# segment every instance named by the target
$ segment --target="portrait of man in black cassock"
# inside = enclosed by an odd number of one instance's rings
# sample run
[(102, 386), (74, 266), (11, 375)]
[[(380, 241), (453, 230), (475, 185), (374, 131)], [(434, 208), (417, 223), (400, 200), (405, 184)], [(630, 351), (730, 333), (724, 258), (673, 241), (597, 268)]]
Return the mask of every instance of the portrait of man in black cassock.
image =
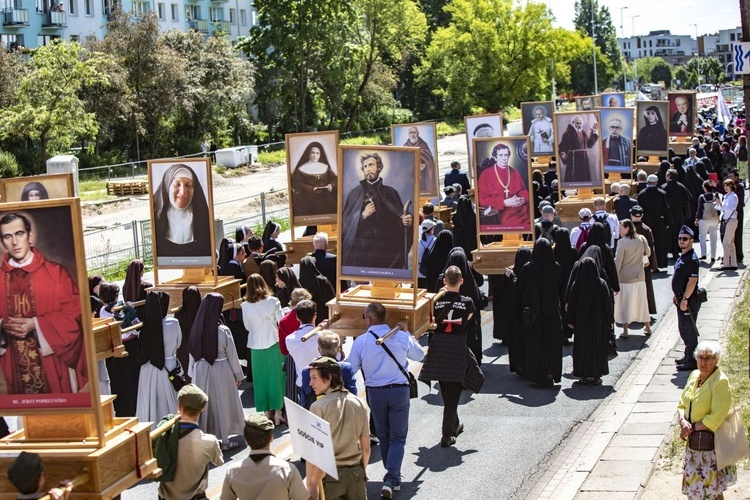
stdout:
[(342, 194), (343, 207), (340, 225), (341, 229), (341, 248), (342, 276), (409, 279), (414, 272), (408, 258), (414, 238), (414, 229), (412, 204), (415, 197), (415, 175), (419, 151), (385, 147), (380, 149), (342, 148), (343, 184)]

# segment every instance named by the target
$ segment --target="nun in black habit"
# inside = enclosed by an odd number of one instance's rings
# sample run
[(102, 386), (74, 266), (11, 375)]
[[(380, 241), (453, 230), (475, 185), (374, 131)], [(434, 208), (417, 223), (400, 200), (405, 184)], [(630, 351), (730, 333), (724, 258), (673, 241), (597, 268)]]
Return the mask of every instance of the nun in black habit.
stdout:
[(464, 251), (468, 260), (473, 260), (471, 252), (477, 249), (476, 216), (470, 197), (463, 195), (458, 199), (456, 212), (453, 218), (454, 226), (453, 231), (455, 247), (461, 247)]
[(522, 357), (523, 377), (541, 386), (550, 387), (561, 380), (562, 373), (563, 339), (559, 297), (561, 272), (560, 267), (555, 260), (550, 242), (543, 237), (535, 242), (530, 261), (522, 269), (519, 276), (519, 294), (521, 302), (522, 333), (524, 338)]
[[(179, 323), (182, 335), (182, 341), (177, 351), (177, 356), (182, 367), (186, 370), (189, 365), (189, 350), (188, 352), (189, 336), (196, 316), (201, 303), (201, 296), (197, 286), (190, 286), (182, 290), (182, 302), (180, 310), (175, 313), (175, 317)], [(187, 382), (191, 382), (190, 377), (185, 373)], [(245, 343), (246, 341), (247, 333), (245, 333)]]
[(597, 246), (601, 251), (601, 256), (600, 260), (607, 277), (606, 277), (608, 284), (613, 292), (619, 292), (620, 290), (618, 274), (612, 250), (608, 244), (604, 226), (598, 222), (594, 222), (591, 227), (587, 241), (579, 250), (578, 254), (579, 260), (583, 255), (587, 249), (593, 246)]
[(317, 322), (318, 324), (328, 318), (328, 310), (326, 303), (335, 297), (335, 292), (330, 281), (317, 269), (315, 257), (307, 256), (301, 259), (300, 264), (299, 284), (304, 288), (312, 295), (312, 300), (316, 303)]
[(264, 229), (262, 240), (265, 258), (270, 258), (271, 255), (274, 255), (274, 259), (279, 267), (285, 265), (286, 261), (286, 256), (282, 254), (284, 251), (283, 245), (277, 239), (281, 231), (281, 227), (278, 223), (269, 220)]
[(466, 342), (473, 353), (479, 365), (482, 363), (482, 341), (481, 318), (481, 311), (483, 307), (483, 303), (479, 287), (483, 282), (483, 278), (480, 274), (481, 282), (476, 281), (477, 274), (469, 262), (463, 249), (457, 246), (451, 250), (445, 265), (443, 271), (453, 265), (457, 266), (461, 271), (463, 279), (463, 283), (459, 290), (460, 295), (468, 296), (473, 300), (476, 311), (475, 315), (469, 320), (466, 330)]
[(575, 280), (571, 284), (565, 322), (574, 332), (573, 361), (573, 373), (584, 384), (601, 384), (601, 377), (608, 374), (608, 342), (614, 323), (613, 309), (607, 284), (601, 276), (596, 262), (590, 257), (583, 257), (577, 265)]
[(446, 262), (451, 251), (454, 247), (454, 240), (453, 233), (449, 230), (443, 230), (438, 234), (428, 257), (426, 278), (427, 282), (427, 291), (431, 293), (436, 293), (443, 285), (442, 280), (438, 278), (443, 272), (446, 267)]
[(518, 276), (525, 264), (531, 260), (532, 250), (528, 247), (520, 247), (516, 253), (513, 269), (506, 269), (504, 277), (507, 281), (507, 306), (502, 308), (506, 315), (499, 315), (495, 314), (497, 298), (493, 302), (493, 319), (495, 324), (504, 323), (507, 330), (505, 341), (508, 347), (509, 367), (510, 371), (522, 374), (522, 368), (523, 336), (521, 319), (521, 303), (519, 291)]
[[(566, 301), (565, 300), (565, 288), (568, 284), (573, 267), (577, 259), (577, 255), (575, 250), (570, 244), (569, 229), (560, 226), (554, 235), (554, 253), (556, 262), (560, 265), (561, 271), (561, 276), (562, 292), (560, 298), (561, 306), (561, 310), (565, 310)], [(563, 325), (564, 339), (570, 339), (573, 333), (564, 322)], [(565, 340), (567, 346), (569, 342)]]

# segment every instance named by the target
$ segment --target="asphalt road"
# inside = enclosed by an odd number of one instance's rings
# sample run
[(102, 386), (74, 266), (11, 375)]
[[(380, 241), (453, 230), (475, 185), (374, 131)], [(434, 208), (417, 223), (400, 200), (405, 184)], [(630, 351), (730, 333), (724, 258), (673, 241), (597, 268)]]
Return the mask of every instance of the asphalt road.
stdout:
[[(616, 382), (638, 354), (640, 348), (647, 348), (648, 340), (639, 330), (632, 330), (629, 340), (618, 340), (619, 356), (610, 363), (610, 374), (603, 378), (602, 386), (580, 386), (572, 376), (572, 346), (565, 347), (562, 384), (549, 389), (543, 389), (523, 380), (508, 370), (507, 349), (492, 339), (492, 315), (490, 306), (483, 316), (484, 371), (486, 380), (481, 392), (475, 396), (464, 392), (459, 408), (459, 415), (466, 428), (454, 448), (441, 448), (439, 444), (442, 403), (436, 383), (431, 389), (419, 382), (419, 398), (412, 401), (410, 426), (402, 472), (403, 478), (402, 489), (395, 498), (467, 498), (523, 498), (538, 476), (545, 471), (547, 462), (578, 423), (586, 419), (612, 390)], [(448, 170), (450, 161), (456, 159), (466, 166), (466, 144), (463, 136), (455, 136), (439, 141), (441, 174)], [(670, 272), (655, 275), (654, 285), (659, 313), (654, 336), (659, 336), (658, 322), (665, 313), (671, 313)], [(368, 469), (368, 498), (379, 498), (384, 471), (376, 445)], [(287, 427), (281, 426), (275, 433), (274, 449), (278, 456), (291, 459), (300, 466), (291, 449)], [(123, 499), (156, 498), (156, 484), (139, 484), (123, 494)], [(226, 465), (210, 471), (209, 496), (218, 496)], [(244, 382), (239, 388), (246, 413), (253, 412), (252, 390)], [(249, 450), (240, 448), (224, 454), (227, 465), (246, 458)], [(417, 372), (420, 364), (414, 364), (410, 370)]]

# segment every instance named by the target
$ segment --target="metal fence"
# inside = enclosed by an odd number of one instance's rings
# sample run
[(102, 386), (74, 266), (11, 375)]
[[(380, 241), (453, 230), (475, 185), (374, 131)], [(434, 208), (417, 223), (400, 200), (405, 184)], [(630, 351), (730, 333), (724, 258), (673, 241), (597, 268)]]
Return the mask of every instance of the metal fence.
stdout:
[[(151, 236), (151, 221), (147, 219), (132, 221), (105, 228), (84, 232), (84, 242), (87, 270), (89, 274), (111, 275), (125, 269), (131, 260), (137, 258), (142, 259), (147, 266), (152, 265), (153, 259)], [(289, 218), (289, 209), (286, 201), (287, 189), (235, 199), (214, 203), (215, 218), (218, 228), (216, 232), (217, 246), (223, 237), (233, 238), (237, 227), (248, 224), (252, 227), (264, 226), (269, 219), (280, 220)], [(244, 212), (250, 215), (237, 217)]]

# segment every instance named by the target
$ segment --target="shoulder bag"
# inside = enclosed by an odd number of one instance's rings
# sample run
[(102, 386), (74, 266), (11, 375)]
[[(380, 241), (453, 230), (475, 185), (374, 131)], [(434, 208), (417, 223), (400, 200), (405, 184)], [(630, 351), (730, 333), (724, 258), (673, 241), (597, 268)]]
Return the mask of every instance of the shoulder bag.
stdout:
[[(732, 401), (732, 407), (726, 417), (717, 430), (714, 435), (717, 465), (718, 470), (723, 469), (737, 462), (750, 454), (750, 450), (744, 424), (740, 413)], [(713, 388), (715, 381), (710, 385), (713, 398)]]
[[(381, 346), (399, 368), (402, 374), (406, 377), (409, 387), (409, 395), (410, 399), (418, 398), (418, 391), (417, 382), (415, 378), (411, 372), (409, 372), (402, 367), (385, 343), (382, 343)], [(374, 332), (370, 331), (370, 332), (376, 339), (380, 338)]]

